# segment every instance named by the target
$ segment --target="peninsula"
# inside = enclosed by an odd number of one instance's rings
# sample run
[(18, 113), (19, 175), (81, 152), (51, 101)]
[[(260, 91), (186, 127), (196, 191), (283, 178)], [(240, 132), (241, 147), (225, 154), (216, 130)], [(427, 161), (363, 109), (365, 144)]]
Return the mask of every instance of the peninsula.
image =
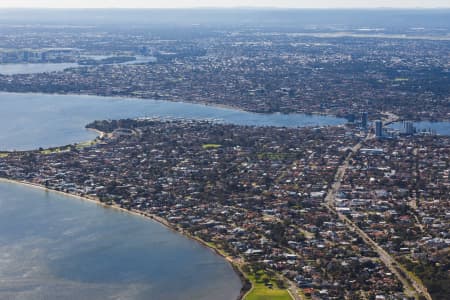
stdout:
[[(411, 146), (402, 148), (406, 140), (400, 137), (392, 143), (380, 145), (380, 141), (354, 127), (290, 128), (244, 126), (213, 123), (205, 121), (146, 119), (128, 119), (115, 121), (97, 121), (87, 126), (106, 133), (89, 145), (76, 145), (55, 149), (2, 153), (0, 160), (0, 176), (79, 196), (150, 217), (211, 247), (230, 261), (251, 282), (245, 288), (253, 286), (252, 292), (283, 294), (287, 289), (294, 299), (306, 299), (312, 296), (347, 298), (356, 297), (430, 297), (428, 293), (443, 293), (448, 279), (443, 278), (442, 285), (426, 285), (437, 280), (417, 272), (425, 282), (408, 275), (417, 262), (429, 266), (427, 259), (439, 260), (442, 264), (431, 274), (441, 274), (438, 268), (445, 268), (448, 247), (440, 237), (441, 232), (446, 231), (445, 212), (445, 198), (449, 187), (445, 172), (448, 162), (431, 169), (425, 164), (442, 160), (448, 153), (449, 138), (441, 136), (418, 136), (407, 140)], [(409, 167), (396, 164), (397, 158), (410, 154), (421, 166), (423, 182), (411, 199), (398, 189), (385, 190), (375, 185), (376, 179), (351, 181), (365, 197), (347, 194), (349, 175), (343, 177), (334, 202), (327, 206), (327, 193), (336, 180), (335, 175), (343, 163), (349, 164), (348, 169), (369, 174), (382, 170), (386, 184), (407, 186), (417, 179), (409, 177), (397, 177)], [(357, 228), (371, 237), (372, 241), (403, 267), (393, 270), (377, 249), (355, 230), (349, 230), (343, 215), (350, 219)], [(411, 204), (422, 197), (419, 192), (433, 198), (427, 205)], [(359, 167), (358, 162), (368, 160), (376, 169)], [(370, 152), (366, 147), (376, 149), (389, 146), (388, 156), (386, 150)], [(441, 190), (434, 190), (436, 180), (440, 181)], [(442, 226), (426, 226), (432, 216), (432, 223)], [(351, 148), (359, 143), (365, 149)], [(401, 233), (406, 227), (410, 229), (408, 234)], [(443, 210), (436, 214), (437, 206)], [(374, 227), (374, 217), (379, 225)], [(376, 163), (380, 157), (383, 164)]]

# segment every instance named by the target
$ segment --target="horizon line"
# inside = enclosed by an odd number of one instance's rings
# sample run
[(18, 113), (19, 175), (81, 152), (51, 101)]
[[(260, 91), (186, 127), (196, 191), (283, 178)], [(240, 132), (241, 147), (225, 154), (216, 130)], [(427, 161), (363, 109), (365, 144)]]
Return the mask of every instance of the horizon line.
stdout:
[(179, 7), (113, 7), (115, 6), (107, 7), (44, 7), (38, 6), (16, 7), (4, 7), (0, 6), (0, 10), (42, 9), (56, 9), (60, 10), (87, 9), (115, 9), (119, 10), (150, 9), (179, 10), (191, 10), (214, 9), (221, 10), (219, 9), (228, 10), (234, 9), (257, 10), (265, 10), (269, 9), (278, 10), (344, 10), (417, 10), (427, 10), (450, 9), (450, 5), (448, 6), (440, 6), (430, 7), (422, 6), (400, 7), (390, 6), (382, 7), (384, 6), (374, 7), (305, 7), (292, 7), (270, 6), (201, 6)]

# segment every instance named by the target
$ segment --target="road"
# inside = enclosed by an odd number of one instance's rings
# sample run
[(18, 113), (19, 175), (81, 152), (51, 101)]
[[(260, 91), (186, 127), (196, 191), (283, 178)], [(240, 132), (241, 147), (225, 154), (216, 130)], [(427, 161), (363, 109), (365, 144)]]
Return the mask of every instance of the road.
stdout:
[(303, 293), (299, 293), (299, 289), (295, 283), (295, 282), (288, 280), (287, 280), (289, 285), (288, 290), (288, 292), (293, 300), (306, 300), (305, 297), (301, 296), (302, 294)]
[[(380, 259), (386, 266), (398, 279), (403, 285), (405, 292), (408, 296), (412, 296), (416, 298), (420, 295), (424, 297), (428, 300), (432, 300), (432, 299), (426, 288), (421, 282), (410, 276), (403, 266), (398, 263), (395, 258), (388, 253), (379, 245), (374, 241), (360, 228), (343, 214), (337, 212), (335, 208), (335, 202), (336, 196), (339, 190), (346, 171), (349, 167), (349, 163), (353, 155), (360, 150), (364, 142), (373, 138), (373, 134), (368, 133), (365, 138), (354, 146), (341, 165), (338, 169), (335, 176), (334, 181), (329, 190), (325, 199), (325, 206), (331, 211), (336, 214), (341, 221), (351, 230), (358, 234), (364, 241), (368, 245), (378, 254)], [(384, 124), (388, 124), (398, 120), (398, 116), (388, 112), (382, 113), (388, 116), (382, 120)]]

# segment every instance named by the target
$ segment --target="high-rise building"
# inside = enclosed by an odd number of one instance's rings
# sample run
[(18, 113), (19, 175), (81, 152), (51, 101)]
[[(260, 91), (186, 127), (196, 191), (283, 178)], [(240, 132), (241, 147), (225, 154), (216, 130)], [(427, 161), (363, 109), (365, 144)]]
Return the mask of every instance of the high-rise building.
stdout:
[(383, 137), (383, 124), (381, 120), (376, 120), (375, 123), (375, 134), (377, 138)]
[(406, 123), (405, 121), (403, 125), (404, 127), (404, 133), (408, 135), (413, 135), (415, 131), (415, 129), (413, 124), (414, 123), (410, 121), (406, 121)]
[(361, 124), (362, 128), (367, 128), (368, 124), (368, 112), (363, 112), (361, 118)]
[(346, 117), (349, 123), (354, 123), (355, 121), (355, 115), (352, 113), (351, 113), (346, 116)]

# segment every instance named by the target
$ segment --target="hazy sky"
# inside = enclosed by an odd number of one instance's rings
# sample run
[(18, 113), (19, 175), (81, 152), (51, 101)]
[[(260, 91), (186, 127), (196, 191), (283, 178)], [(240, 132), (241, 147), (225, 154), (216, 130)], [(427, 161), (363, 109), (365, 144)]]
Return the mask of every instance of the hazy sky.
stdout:
[(380, 7), (450, 7), (450, 0), (351, 0), (317, 0), (313, 1), (309, 0), (0, 0), (0, 7), (5, 8), (12, 7), (37, 7), (74, 8), (114, 7), (139, 8), (152, 8), (156, 7), (161, 8), (194, 7), (234, 7), (238, 6), (281, 7), (318, 8), (346, 8), (353, 7), (357, 8)]

